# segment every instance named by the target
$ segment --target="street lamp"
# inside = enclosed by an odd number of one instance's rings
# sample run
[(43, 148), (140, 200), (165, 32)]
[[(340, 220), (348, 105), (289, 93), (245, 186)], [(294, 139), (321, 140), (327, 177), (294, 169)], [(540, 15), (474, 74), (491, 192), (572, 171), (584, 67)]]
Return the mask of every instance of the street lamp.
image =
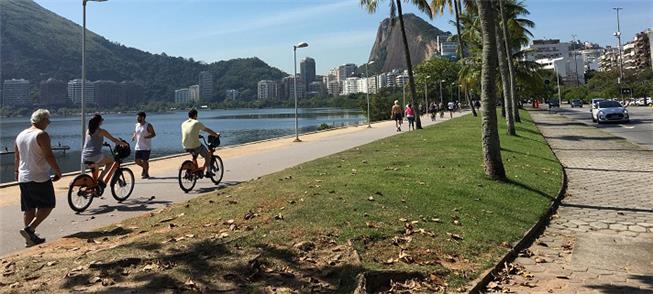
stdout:
[(439, 80), (438, 83), (439, 81), (440, 93), (440, 102), (442, 105), (443, 101), (443, 96), (442, 87), (442, 83), (446, 81), (444, 80)]
[(553, 59), (553, 63), (554, 71), (556, 75), (558, 91), (559, 104), (560, 106), (562, 105), (561, 98), (561, 93), (560, 82), (559, 73), (557, 69), (556, 62), (557, 61), (563, 60), (564, 58), (560, 57), (562, 58), (559, 58)]
[(297, 76), (297, 61), (296, 52), (298, 48), (303, 48), (308, 47), (308, 43), (304, 42), (301, 42), (293, 46), (294, 62), (294, 70), (293, 83), (294, 89), (295, 111), (295, 131), (296, 137), (294, 141), (295, 142), (301, 142), (301, 141), (298, 136), (298, 107), (297, 86), (296, 80)]
[(368, 128), (371, 128), (370, 115), (370, 109), (369, 90), (370, 92), (369, 83), (369, 71), (368, 69), (369, 65), (376, 63), (374, 62), (376, 61), (372, 60), (367, 63), (366, 64), (366, 78), (367, 76), (366, 84), (367, 90), (366, 88), (367, 107), (367, 116)]
[[(85, 51), (86, 29), (86, 5), (88, 1), (100, 2), (104, 2), (108, 0), (82, 0), (83, 10), (83, 21), (82, 44), (82, 72), (81, 95), (81, 149), (79, 150), (83, 150), (85, 138), (86, 121), (85, 114), (85, 89), (86, 79), (85, 56)], [(84, 173), (86, 169), (84, 163), (80, 161), (80, 172)]]
[(618, 83), (620, 91), (620, 95), (623, 104), (624, 100), (622, 87), (623, 75), (624, 77), (623, 68), (623, 63), (622, 48), (621, 37), (620, 24), (619, 11), (623, 9), (624, 8), (616, 7), (612, 9), (616, 11), (617, 21), (617, 32), (613, 33), (616, 38), (617, 36), (618, 42), (619, 74)]

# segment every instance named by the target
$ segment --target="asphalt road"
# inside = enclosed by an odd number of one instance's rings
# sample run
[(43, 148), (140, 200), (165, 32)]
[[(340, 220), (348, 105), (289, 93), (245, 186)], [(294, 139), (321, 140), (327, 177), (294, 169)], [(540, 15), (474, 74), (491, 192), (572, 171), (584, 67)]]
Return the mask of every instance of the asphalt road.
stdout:
[[(373, 124), (373, 129), (363, 126), (340, 129), (301, 136), (303, 143), (292, 143), (293, 137), (221, 149), (217, 153), (224, 159), (225, 173), (223, 181), (218, 188), (207, 179), (200, 180), (194, 190), (187, 194), (182, 192), (178, 186), (177, 179), (178, 167), (188, 156), (177, 157), (151, 162), (150, 174), (154, 177), (149, 180), (136, 179), (135, 190), (127, 201), (118, 204), (110, 195), (110, 191), (106, 191), (103, 198), (95, 199), (87, 211), (76, 215), (69, 207), (67, 201), (67, 184), (72, 180), (72, 176), (65, 177), (55, 184), (57, 204), (51, 215), (38, 227), (37, 232), (48, 241), (116, 223), (128, 218), (137, 216), (174, 203), (179, 203), (226, 186), (233, 185), (294, 166), (299, 164), (398, 134), (394, 128), (394, 122), (381, 122)], [(20, 210), (19, 192), (17, 186), (0, 188), (0, 252), (1, 256), (24, 249), (24, 239), (17, 233), (22, 227), (22, 214)], [(430, 119), (423, 119), (421, 123), (425, 126), (434, 124)], [(130, 166), (137, 176), (140, 172), (140, 167)], [(456, 113), (455, 118), (466, 113)], [(448, 119), (438, 119), (437, 123)]]
[(561, 108), (557, 109), (558, 113), (562, 114), (579, 122), (596, 127), (613, 135), (624, 138), (641, 146), (653, 151), (653, 108), (641, 106), (631, 106), (627, 108), (630, 116), (630, 123), (611, 123), (599, 124), (592, 122), (590, 115), (590, 105), (585, 105), (581, 108), (571, 108), (569, 104), (564, 104)]

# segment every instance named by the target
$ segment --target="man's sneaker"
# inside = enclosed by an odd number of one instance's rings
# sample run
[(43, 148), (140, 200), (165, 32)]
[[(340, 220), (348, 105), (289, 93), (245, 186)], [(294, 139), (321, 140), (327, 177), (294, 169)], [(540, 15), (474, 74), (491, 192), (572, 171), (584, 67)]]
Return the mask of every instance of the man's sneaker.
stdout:
[(25, 238), (26, 242), (26, 247), (32, 247), (32, 246), (44, 243), (46, 240), (37, 236), (35, 232), (29, 227), (26, 227), (22, 230), (20, 230), (20, 234)]

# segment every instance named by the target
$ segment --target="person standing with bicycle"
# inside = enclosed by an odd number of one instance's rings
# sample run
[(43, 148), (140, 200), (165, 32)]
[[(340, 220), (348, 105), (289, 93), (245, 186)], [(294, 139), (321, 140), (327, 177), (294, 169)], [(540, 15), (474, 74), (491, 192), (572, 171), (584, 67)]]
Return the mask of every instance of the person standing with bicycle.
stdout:
[(182, 146), (185, 150), (193, 155), (193, 160), (196, 164), (197, 155), (201, 155), (204, 159), (203, 170), (206, 170), (206, 176), (209, 177), (213, 176), (212, 172), (207, 169), (210, 162), (210, 156), (209, 152), (205, 146), (201, 144), (199, 137), (201, 131), (206, 132), (213, 136), (218, 137), (220, 136), (220, 134), (205, 126), (201, 122), (197, 120), (198, 114), (197, 109), (191, 109), (188, 113), (188, 119), (181, 124), (182, 140)]
[(104, 141), (104, 137), (110, 140), (115, 144), (125, 147), (129, 146), (128, 144), (114, 137), (107, 131), (101, 128), (100, 127), (104, 121), (101, 115), (96, 114), (88, 121), (88, 130), (84, 145), (82, 152), (82, 162), (92, 162), (99, 168), (104, 165), (104, 168), (98, 178), (99, 180), (98, 184), (105, 187), (107, 183), (104, 183), (102, 180), (114, 162), (113, 158), (105, 155), (102, 151)]
[(136, 141), (135, 148), (135, 163), (142, 167), (142, 171), (141, 176), (142, 179), (149, 179), (149, 161), (151, 150), (151, 139), (156, 136), (153, 126), (149, 123), (145, 121), (146, 116), (145, 112), (139, 112), (137, 115), (137, 121), (134, 132), (132, 136), (132, 141)]
[[(53, 182), (58, 180), (63, 176), (52, 152), (50, 138), (45, 130), (50, 123), (50, 114), (48, 110), (38, 109), (31, 116), (31, 127), (21, 132), (16, 138), (15, 147), (16, 180), (18, 181), (21, 194), (21, 209), (24, 213), (24, 229), (19, 231), (26, 241), (26, 248), (46, 242), (44, 238), (39, 237), (35, 232), (36, 228), (47, 218), (55, 206), (56, 201)], [(51, 180), (49, 173), (51, 167), (55, 174)]]

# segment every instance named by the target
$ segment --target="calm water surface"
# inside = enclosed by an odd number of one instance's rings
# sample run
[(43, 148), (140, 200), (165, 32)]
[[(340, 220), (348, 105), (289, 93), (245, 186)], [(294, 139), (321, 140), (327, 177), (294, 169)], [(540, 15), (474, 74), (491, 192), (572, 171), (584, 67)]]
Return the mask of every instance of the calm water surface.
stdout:
[[(221, 133), (222, 146), (238, 144), (294, 134), (294, 108), (286, 109), (256, 109), (210, 110), (200, 111), (198, 119), (208, 127)], [(79, 169), (81, 138), (80, 121), (79, 117), (53, 117), (52, 122), (47, 130), (51, 137), (53, 146), (62, 145), (70, 146), (71, 150), (65, 153), (58, 151), (54, 153), (64, 173)], [(148, 114), (147, 119), (154, 127), (157, 135), (153, 140), (152, 157), (179, 153), (183, 152), (181, 145), (180, 125), (187, 117), (187, 112), (154, 113)], [(299, 109), (299, 126), (302, 133), (316, 130), (323, 123), (338, 126), (357, 124), (366, 120), (359, 110), (331, 108)], [(103, 128), (107, 129), (112, 135), (129, 140), (134, 129), (136, 114), (109, 114), (104, 116)], [(0, 118), (0, 148), (12, 150), (16, 135), (24, 129), (29, 126), (29, 118)], [(0, 182), (7, 182), (14, 181), (14, 155), (0, 155)]]

